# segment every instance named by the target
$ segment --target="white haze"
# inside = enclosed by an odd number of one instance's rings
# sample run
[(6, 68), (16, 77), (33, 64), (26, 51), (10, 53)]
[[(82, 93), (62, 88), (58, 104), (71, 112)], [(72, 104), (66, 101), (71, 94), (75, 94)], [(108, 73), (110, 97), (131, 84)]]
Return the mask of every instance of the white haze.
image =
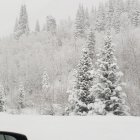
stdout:
[(87, 7), (96, 6), (98, 5), (100, 1), (105, 1), (103, 0), (0, 0), (0, 37), (6, 36), (13, 32), (13, 29), (15, 22), (16, 17), (18, 17), (21, 4), (25, 3), (27, 6), (27, 8), (29, 16), (29, 21), (31, 29), (34, 29), (34, 25), (37, 19), (40, 20), (41, 23), (45, 22), (45, 18), (47, 15), (51, 15), (55, 17), (57, 20), (58, 21), (61, 19), (66, 19), (64, 18), (70, 17), (73, 19), (74, 17), (79, 4), (80, 3)]

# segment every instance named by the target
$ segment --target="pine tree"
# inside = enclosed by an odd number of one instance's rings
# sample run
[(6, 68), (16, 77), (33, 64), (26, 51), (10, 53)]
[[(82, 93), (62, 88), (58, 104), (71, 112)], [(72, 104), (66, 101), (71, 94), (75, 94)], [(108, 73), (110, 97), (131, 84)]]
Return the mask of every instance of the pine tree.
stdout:
[(114, 12), (112, 22), (112, 27), (114, 28), (115, 32), (115, 33), (119, 33), (120, 32), (121, 24), (121, 16), (124, 11), (124, 4), (122, 0), (118, 0), (120, 1), (115, 1)]
[(107, 7), (106, 16), (106, 28), (105, 26), (106, 30), (111, 30), (112, 26), (113, 17), (114, 13), (114, 7), (115, 9), (114, 3), (115, 5), (115, 0), (109, 0)]
[(41, 104), (40, 108), (41, 106), (40, 110), (41, 112), (39, 113), (44, 114), (54, 115), (54, 110), (52, 102), (52, 99), (49, 93), (50, 84), (49, 81), (49, 77), (47, 73), (47, 70), (45, 69), (42, 76), (42, 91), (41, 100)]
[(85, 20), (84, 22), (85, 26), (85, 34), (87, 37), (88, 31), (90, 27), (89, 14), (87, 7), (84, 13), (85, 15), (84, 19), (85, 17), (84, 21)]
[(79, 5), (79, 8), (77, 12), (75, 23), (75, 34), (74, 32), (75, 38), (85, 38), (86, 34), (85, 36), (85, 14), (84, 7), (81, 5)]
[(96, 26), (96, 30), (100, 32), (100, 31), (104, 31), (105, 29), (105, 10), (103, 5), (101, 4), (100, 3), (99, 8), (97, 13)]
[(27, 10), (26, 9), (26, 5), (22, 5), (20, 10), (20, 14), (18, 22), (18, 27), (16, 32), (15, 33), (15, 38), (18, 39), (23, 35), (26, 34), (30, 33), (29, 32), (28, 17)]
[(128, 14), (128, 16), (131, 21), (131, 23), (134, 27), (138, 27), (140, 24), (140, 2), (137, 0), (127, 0), (126, 3), (127, 7), (126, 5), (126, 11)]
[(51, 16), (47, 16), (47, 24), (46, 28), (47, 32), (53, 35), (56, 35), (57, 26), (55, 18)]
[(89, 55), (89, 50), (86, 48), (84, 48), (82, 53), (82, 57), (78, 66), (78, 67), (75, 79), (76, 77), (76, 79), (74, 87), (70, 94), (69, 99), (70, 106), (69, 106), (67, 111), (69, 115), (87, 115), (89, 111), (88, 105), (94, 102), (94, 97), (90, 94), (90, 90), (92, 83), (93, 78), (91, 73), (90, 72), (92, 69), (92, 62)]
[(35, 32), (40, 32), (40, 25), (38, 19), (36, 22), (35, 28)]
[(4, 90), (4, 88), (1, 84), (0, 86), (0, 112), (4, 112), (6, 109), (6, 96)]
[(131, 17), (132, 25), (135, 27), (139, 27), (140, 25), (140, 2), (136, 0), (134, 0), (133, 5), (132, 14), (131, 12)]
[(87, 41), (87, 46), (89, 51), (89, 55), (92, 61), (95, 62), (96, 57), (95, 54), (95, 35), (92, 29), (90, 29), (88, 34)]
[(125, 99), (126, 95), (123, 91), (122, 88), (122, 84), (121, 80), (122, 74), (120, 71), (118, 65), (117, 67), (117, 62), (115, 57), (114, 54), (114, 46), (112, 45), (112, 41), (110, 35), (107, 35), (103, 49), (99, 55), (98, 54), (97, 66), (96, 81), (93, 86), (91, 91), (95, 98), (95, 102), (93, 108), (95, 114), (105, 115), (110, 113), (116, 115), (127, 115), (128, 113), (128, 107), (126, 106)]
[(23, 84), (20, 84), (19, 88), (18, 99), (18, 109), (23, 109), (25, 106), (25, 92)]
[(42, 78), (42, 90), (46, 92), (47, 90), (48, 92), (49, 86), (49, 78), (46, 70), (44, 70)]

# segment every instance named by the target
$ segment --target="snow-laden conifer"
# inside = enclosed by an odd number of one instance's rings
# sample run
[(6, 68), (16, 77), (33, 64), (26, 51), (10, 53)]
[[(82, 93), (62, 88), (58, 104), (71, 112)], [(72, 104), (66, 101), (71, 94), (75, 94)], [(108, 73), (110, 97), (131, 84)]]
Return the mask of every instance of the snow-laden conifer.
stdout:
[(92, 67), (92, 61), (89, 55), (89, 53), (88, 48), (84, 48), (82, 51), (82, 57), (78, 66), (75, 79), (76, 78), (74, 87), (70, 92), (69, 101), (70, 105), (68, 109), (68, 113), (71, 115), (87, 115), (89, 111), (88, 105), (94, 102), (94, 98), (90, 93), (90, 89), (92, 85), (93, 78), (91, 73)]
[[(88, 23), (86, 22), (85, 21), (85, 14), (86, 16), (83, 5), (79, 5), (79, 7), (76, 15), (75, 26), (75, 31), (74, 32), (75, 38), (85, 38), (85, 23)], [(86, 19), (87, 21), (88, 16)]]
[(98, 9), (96, 21), (96, 30), (100, 32), (100, 31), (104, 31), (105, 29), (105, 12), (104, 5), (102, 4), (100, 4)]
[(18, 94), (18, 107), (19, 109), (23, 109), (25, 106), (25, 90), (23, 84), (21, 84), (19, 85)]
[(57, 26), (55, 18), (51, 16), (47, 16), (47, 23), (46, 28), (47, 32), (53, 35), (56, 35)]
[(95, 42), (96, 44), (95, 39), (95, 35), (93, 30), (91, 28), (88, 33), (87, 40), (86, 44), (87, 42), (87, 46), (89, 53), (89, 55), (92, 61), (93, 59), (94, 63), (93, 61), (94, 64), (96, 56), (95, 51)]
[(93, 112), (93, 113), (103, 115), (107, 114), (122, 115), (127, 115), (128, 113), (128, 108), (126, 105), (126, 94), (123, 92), (121, 78), (123, 75), (121, 71), (120, 73), (119, 67), (118, 67), (116, 58), (114, 54), (114, 46), (112, 45), (112, 41), (110, 35), (108, 34), (105, 40), (104, 46), (99, 55), (98, 56), (97, 65), (96, 82), (94, 83), (91, 91), (95, 98), (95, 102), (94, 105), (90, 106), (94, 111)]
[(26, 34), (26, 36), (29, 32), (28, 16), (27, 9), (26, 10), (26, 5), (22, 5), (20, 10), (20, 14), (18, 22), (17, 26), (18, 25), (17, 29), (14, 35), (15, 35), (15, 38), (18, 39), (23, 35)]
[(0, 112), (4, 112), (6, 109), (6, 95), (5, 94), (3, 85), (0, 85)]
[(52, 111), (53, 112), (52, 102), (51, 98), (49, 94), (50, 83), (49, 82), (49, 77), (46, 69), (45, 69), (42, 76), (42, 88), (41, 97), (40, 112), (42, 114), (49, 114), (46, 112), (50, 111), (48, 112)]
[(44, 70), (42, 77), (42, 90), (46, 92), (48, 91), (49, 87), (49, 77), (46, 70)]

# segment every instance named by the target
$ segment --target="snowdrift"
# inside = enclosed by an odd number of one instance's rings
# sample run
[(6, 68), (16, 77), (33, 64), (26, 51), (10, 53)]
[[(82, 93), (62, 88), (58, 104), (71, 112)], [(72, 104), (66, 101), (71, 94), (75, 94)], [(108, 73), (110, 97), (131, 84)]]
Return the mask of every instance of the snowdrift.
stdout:
[(10, 131), (25, 134), (28, 138), (28, 140), (140, 140), (140, 118), (136, 117), (123, 117), (105, 116), (107, 117), (102, 116), (80, 117), (63, 117), (41, 116), (19, 115), (14, 115), (0, 114), (0, 131)]

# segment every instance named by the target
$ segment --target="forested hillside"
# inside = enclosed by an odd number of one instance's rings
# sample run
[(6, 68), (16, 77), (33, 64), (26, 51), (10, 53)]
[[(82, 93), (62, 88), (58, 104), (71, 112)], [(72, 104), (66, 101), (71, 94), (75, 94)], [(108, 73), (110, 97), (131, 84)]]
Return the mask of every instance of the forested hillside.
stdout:
[[(6, 38), (0, 40), (0, 111), (6, 111), (15, 114), (15, 113), (28, 112), (43, 114), (48, 115), (63, 115), (72, 112), (73, 108), (77, 108), (76, 104), (78, 107), (82, 104), (77, 105), (77, 100), (83, 98), (83, 96), (71, 102), (73, 93), (76, 93), (72, 90), (77, 86), (76, 90), (81, 90), (76, 84), (80, 78), (83, 80), (83, 75), (89, 76), (85, 81), (89, 84), (85, 95), (90, 95), (90, 93), (97, 93), (95, 86), (99, 84), (103, 85), (104, 83), (99, 79), (94, 82), (94, 77), (98, 72), (98, 76), (103, 74), (99, 72), (103, 69), (102, 64), (109, 63), (113, 70), (116, 79), (119, 79), (117, 71), (122, 71), (122, 87), (123, 91), (117, 91), (126, 93), (126, 104), (129, 108), (129, 114), (133, 115), (140, 116), (140, 35), (140, 2), (137, 0), (110, 0), (101, 4), (96, 8), (92, 2), (93, 8), (91, 9), (80, 4), (74, 19), (68, 18), (61, 21), (56, 21), (55, 17), (46, 14), (46, 24), (45, 22), (42, 28), (38, 19), (33, 32), (29, 25), (28, 10), (25, 5), (22, 5), (20, 11), (19, 16), (16, 21), (13, 34)], [(121, 110), (106, 109), (106, 111), (110, 111), (118, 115), (122, 115), (126, 114)], [(105, 52), (111, 55), (109, 59), (100, 64), (101, 60), (104, 56)], [(90, 96), (87, 101), (83, 101), (93, 103), (95, 97)], [(97, 114), (103, 115), (107, 112), (97, 110), (95, 109)], [(107, 52), (106, 44), (108, 43), (112, 52)], [(124, 105), (122, 101), (113, 98), (113, 103), (120, 102)], [(89, 105), (85, 110), (92, 112), (93, 105), (89, 110)], [(78, 109), (78, 115), (85, 115), (87, 114), (81, 113)], [(85, 66), (88, 70), (81, 74), (85, 68)], [(98, 101), (104, 98), (98, 96)], [(108, 36), (108, 41), (104, 38)], [(117, 98), (122, 99), (119, 95)], [(100, 53), (102, 49), (104, 53)], [(102, 107), (102, 103), (98, 102)], [(111, 35), (112, 40), (109, 39)], [(112, 78), (110, 81), (113, 83)], [(120, 88), (120, 85), (117, 83)]]

